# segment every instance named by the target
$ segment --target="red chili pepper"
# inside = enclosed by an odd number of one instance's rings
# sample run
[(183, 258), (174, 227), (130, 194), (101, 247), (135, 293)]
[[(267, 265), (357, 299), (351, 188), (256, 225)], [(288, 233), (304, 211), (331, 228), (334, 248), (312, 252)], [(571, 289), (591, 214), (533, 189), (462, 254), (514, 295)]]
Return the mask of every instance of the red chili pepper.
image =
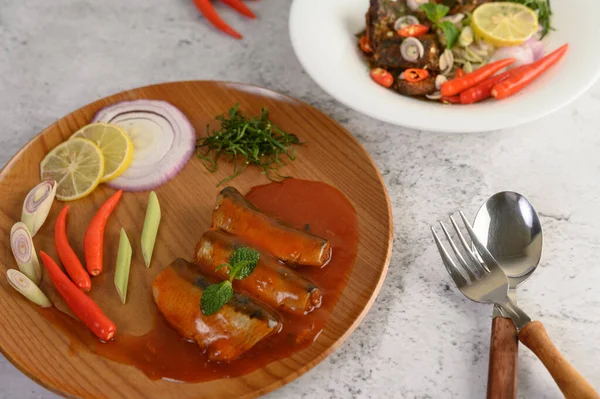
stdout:
[(369, 54), (373, 52), (372, 46), (371, 45), (366, 35), (364, 35), (360, 38), (359, 43), (360, 47), (363, 52)]
[(457, 68), (457, 69), (455, 73), (455, 78), (459, 78), (465, 75), (465, 73), (463, 69), (461, 68)]
[(71, 247), (68, 241), (66, 230), (66, 221), (67, 213), (69, 209), (69, 205), (66, 205), (61, 211), (58, 216), (55, 226), (54, 234), (55, 238), (55, 246), (60, 260), (71, 279), (78, 288), (85, 292), (91, 291), (91, 281), (90, 277), (72, 248)]
[(122, 194), (122, 189), (114, 194), (102, 205), (93, 218), (86, 231), (84, 239), (84, 251), (87, 270), (93, 276), (99, 275), (103, 269), (103, 239), (105, 226), (110, 215), (118, 203)]
[(194, 0), (195, 5), (208, 21), (212, 23), (215, 27), (224, 32), (237, 39), (242, 39), (243, 37), (238, 32), (233, 29), (225, 22), (218, 15), (210, 1), (211, 0)]
[(442, 96), (440, 100), (440, 101), (444, 103), (455, 104), (461, 104), (461, 100), (460, 96), (456, 95), (457, 96)]
[(509, 78), (512, 74), (525, 67), (526, 65), (508, 71), (498, 75), (495, 75), (480, 83), (478, 85), (466, 90), (460, 94), (461, 102), (463, 104), (469, 104), (481, 101), (490, 97), (491, 97), (492, 88), (498, 83), (503, 81)]
[(254, 19), (256, 16), (252, 11), (252, 10), (245, 5), (241, 0), (221, 0), (222, 2), (235, 10), (246, 17)]
[(371, 69), (370, 74), (373, 80), (374, 80), (379, 84), (387, 88), (391, 87), (393, 85), (394, 79), (390, 72), (384, 69), (380, 68), (373, 68), (375, 69)]
[(563, 45), (563, 46), (539, 60), (514, 73), (507, 79), (494, 86), (490, 94), (497, 99), (502, 99), (518, 92), (537, 78), (563, 57), (568, 48), (568, 44)]
[(411, 68), (406, 70), (405, 70), (403, 74), (405, 80), (409, 82), (418, 82), (423, 80), (429, 77), (429, 71), (425, 69), (421, 69)]
[(99, 338), (104, 341), (109, 341), (114, 338), (116, 331), (116, 327), (114, 323), (105, 316), (100, 308), (95, 302), (75, 286), (62, 271), (52, 258), (44, 252), (40, 250), (40, 254), (43, 263), (50, 277), (62, 298), (64, 299), (67, 305), (80, 320)]
[(398, 34), (403, 37), (417, 37), (421, 36), (425, 34), (429, 31), (429, 27), (421, 24), (413, 24), (408, 26), (397, 31)]
[(441, 94), (444, 96), (454, 96), (470, 88), (475, 86), (509, 65), (517, 61), (513, 58), (508, 58), (491, 63), (480, 68), (459, 78), (454, 79), (444, 83), (441, 87)]

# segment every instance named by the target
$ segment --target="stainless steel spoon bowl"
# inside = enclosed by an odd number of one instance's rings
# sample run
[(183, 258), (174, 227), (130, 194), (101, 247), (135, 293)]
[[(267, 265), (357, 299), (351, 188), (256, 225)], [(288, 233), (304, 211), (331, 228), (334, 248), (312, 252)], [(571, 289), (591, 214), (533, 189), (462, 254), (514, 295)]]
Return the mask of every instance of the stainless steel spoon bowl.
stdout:
[(497, 261), (509, 279), (511, 294), (515, 295), (515, 289), (531, 276), (540, 262), (542, 251), (543, 236), (539, 218), (534, 208), (525, 197), (515, 192), (506, 191), (497, 193), (488, 199), (479, 210), (475, 218), (473, 228), (477, 235)]

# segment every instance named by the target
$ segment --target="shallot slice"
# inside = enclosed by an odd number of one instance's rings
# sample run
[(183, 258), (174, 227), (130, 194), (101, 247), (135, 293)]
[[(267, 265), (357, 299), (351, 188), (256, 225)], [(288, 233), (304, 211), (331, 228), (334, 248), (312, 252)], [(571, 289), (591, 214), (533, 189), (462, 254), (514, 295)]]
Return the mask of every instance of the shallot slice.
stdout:
[(408, 26), (421, 23), (417, 20), (419, 19), (411, 15), (407, 15), (405, 16), (400, 17), (395, 21), (394, 26), (394, 30), (398, 31)]
[(419, 59), (423, 57), (424, 53), (424, 47), (420, 40), (414, 37), (407, 37), (402, 43), (400, 48), (402, 57), (407, 61), (411, 62), (415, 62)]

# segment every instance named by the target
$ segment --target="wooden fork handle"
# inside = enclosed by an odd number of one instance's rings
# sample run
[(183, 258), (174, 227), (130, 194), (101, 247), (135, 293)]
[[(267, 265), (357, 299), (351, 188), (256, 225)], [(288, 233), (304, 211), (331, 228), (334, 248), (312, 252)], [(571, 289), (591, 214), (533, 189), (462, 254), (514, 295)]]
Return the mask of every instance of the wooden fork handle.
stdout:
[(517, 365), (518, 343), (516, 327), (511, 319), (498, 316), (493, 319), (492, 325), (488, 374), (487, 399), (515, 399), (517, 391)]
[(520, 341), (531, 350), (540, 359), (551, 375), (564, 395), (568, 399), (600, 399), (600, 397), (594, 389), (585, 379), (562, 355), (552, 342), (541, 322), (535, 321), (529, 323), (520, 331), (518, 336)]

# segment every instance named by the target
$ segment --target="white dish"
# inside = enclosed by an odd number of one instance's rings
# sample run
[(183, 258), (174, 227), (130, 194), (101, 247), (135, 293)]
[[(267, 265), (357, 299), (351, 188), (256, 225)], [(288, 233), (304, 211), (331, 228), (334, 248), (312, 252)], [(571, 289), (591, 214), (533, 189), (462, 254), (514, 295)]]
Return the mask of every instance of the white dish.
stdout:
[(370, 0), (294, 0), (290, 16), (290, 31), (291, 41), (296, 54), (307, 73), (329, 94), (345, 105), (374, 118), (394, 124), (422, 130), (458, 133), (490, 131), (511, 127), (536, 120), (563, 107), (584, 93), (600, 77), (600, 25), (597, 18), (600, 13), (600, 0), (552, 0), (553, 15), (552, 24), (556, 30), (550, 33), (544, 40), (547, 53), (568, 42), (570, 46), (565, 58), (519, 94), (501, 101), (490, 100), (477, 104), (465, 106), (449, 105), (406, 97), (378, 85), (371, 80), (368, 68), (357, 47), (355, 35), (365, 27), (365, 16)]

